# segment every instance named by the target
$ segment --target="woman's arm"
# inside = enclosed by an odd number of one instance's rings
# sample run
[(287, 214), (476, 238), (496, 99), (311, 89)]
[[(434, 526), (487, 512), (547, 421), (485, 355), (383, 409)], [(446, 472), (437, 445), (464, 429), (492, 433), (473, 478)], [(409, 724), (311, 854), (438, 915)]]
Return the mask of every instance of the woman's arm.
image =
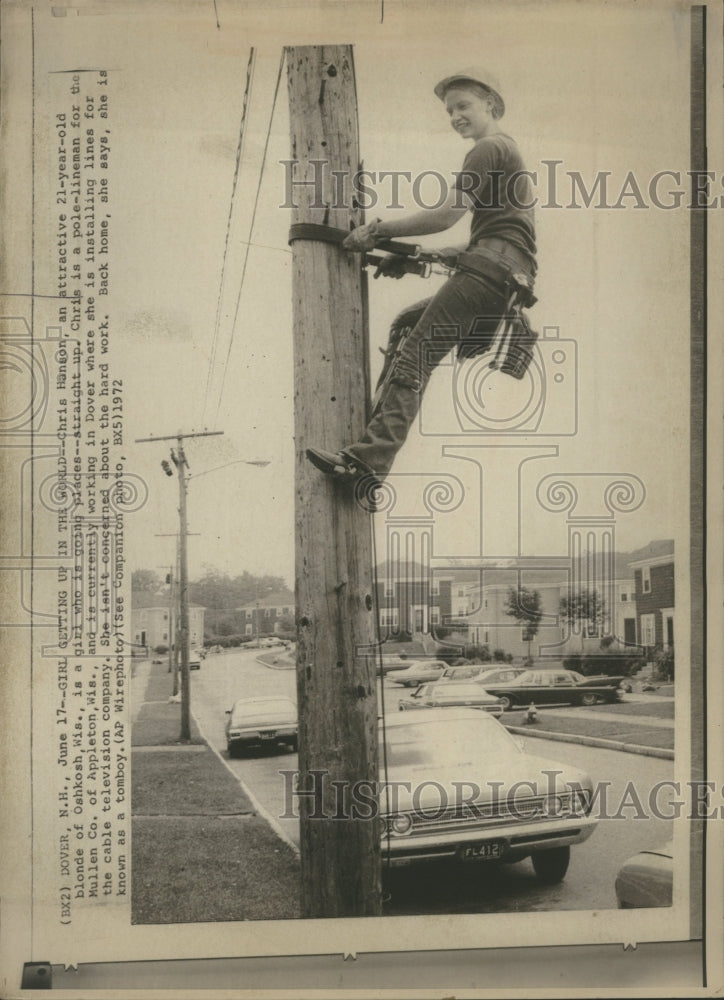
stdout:
[(376, 221), (364, 226), (357, 227), (346, 239), (343, 244), (345, 249), (355, 252), (362, 252), (373, 248), (376, 240), (433, 234), (445, 231), (450, 228), (466, 215), (468, 208), (467, 199), (457, 188), (451, 188), (442, 204), (438, 207), (423, 210), (412, 215), (398, 220)]

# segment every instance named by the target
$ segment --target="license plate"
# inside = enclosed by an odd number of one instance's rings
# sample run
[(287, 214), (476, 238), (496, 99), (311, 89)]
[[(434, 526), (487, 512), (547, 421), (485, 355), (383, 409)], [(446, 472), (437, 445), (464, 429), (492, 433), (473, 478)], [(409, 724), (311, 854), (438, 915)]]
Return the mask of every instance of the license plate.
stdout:
[(261, 733), (261, 738), (264, 740), (275, 739), (277, 735), (276, 731), (272, 731), (272, 732)]
[(458, 853), (459, 858), (464, 861), (470, 860), (493, 859), (502, 857), (503, 851), (503, 843), (499, 841), (467, 844), (459, 848)]

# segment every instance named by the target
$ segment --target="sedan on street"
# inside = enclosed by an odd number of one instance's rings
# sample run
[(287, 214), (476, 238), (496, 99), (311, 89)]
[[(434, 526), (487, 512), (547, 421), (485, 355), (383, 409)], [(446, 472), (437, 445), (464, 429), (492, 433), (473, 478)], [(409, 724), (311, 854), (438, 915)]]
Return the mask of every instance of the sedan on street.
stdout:
[(270, 696), (238, 699), (227, 713), (226, 729), (227, 749), (230, 756), (234, 756), (243, 749), (286, 746), (293, 751), (297, 749), (298, 733), (297, 710), (295, 705), (290, 699), (283, 697)]
[(673, 840), (659, 847), (646, 850), (628, 859), (618, 872), (615, 883), (615, 890), (619, 908), (667, 907), (672, 905), (673, 893)]
[(463, 682), (451, 682), (429, 683), (421, 686), (408, 698), (399, 701), (398, 706), (400, 711), (425, 708), (465, 706), (483, 710), (489, 712), (497, 718), (503, 713), (503, 705), (499, 699), (489, 694), (485, 690), (475, 683)]
[(624, 693), (621, 685), (624, 680), (622, 676), (604, 676), (586, 677), (573, 671), (548, 669), (525, 671), (509, 681), (504, 682), (478, 681), (485, 690), (501, 699), (507, 708), (526, 706), (532, 702), (537, 705), (565, 704), (591, 706), (601, 702), (616, 702), (622, 700)]
[(447, 858), (464, 863), (492, 861), (516, 862), (530, 856), (538, 879), (549, 884), (560, 882), (567, 872), (571, 846), (585, 841), (593, 833), (598, 819), (591, 816), (593, 788), (590, 776), (576, 768), (525, 752), (519, 742), (491, 714), (467, 708), (450, 708), (398, 713), (387, 718), (383, 730), (386, 768), (380, 798), (383, 823), (382, 856), (392, 867)]

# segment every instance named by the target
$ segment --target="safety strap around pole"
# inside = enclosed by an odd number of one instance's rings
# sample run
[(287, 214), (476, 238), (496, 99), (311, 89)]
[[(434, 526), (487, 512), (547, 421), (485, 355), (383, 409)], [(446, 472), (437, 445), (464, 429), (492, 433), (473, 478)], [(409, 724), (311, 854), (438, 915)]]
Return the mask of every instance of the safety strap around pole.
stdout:
[[(289, 230), (288, 243), (291, 244), (297, 240), (304, 240), (324, 242), (336, 245), (340, 245), (349, 234), (349, 231), (321, 224), (311, 223), (298, 223), (292, 225)], [(392, 240), (381, 240), (376, 243), (376, 248), (403, 256), (416, 257), (420, 250), (419, 245)]]

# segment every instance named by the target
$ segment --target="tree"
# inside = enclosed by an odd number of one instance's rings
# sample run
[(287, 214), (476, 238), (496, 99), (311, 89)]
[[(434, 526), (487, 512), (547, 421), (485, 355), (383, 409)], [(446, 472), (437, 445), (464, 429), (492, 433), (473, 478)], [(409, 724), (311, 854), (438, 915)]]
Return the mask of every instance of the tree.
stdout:
[(598, 634), (602, 624), (605, 610), (603, 601), (597, 590), (583, 589), (575, 592), (571, 591), (565, 596), (560, 599), (559, 611), (562, 619), (567, 622), (572, 634), (580, 625), (581, 651), (584, 647), (584, 637), (587, 632), (589, 636)]
[(531, 645), (533, 640), (538, 632), (543, 613), (541, 606), (541, 596), (539, 591), (520, 586), (510, 588), (506, 599), (505, 608), (507, 614), (523, 624), (523, 639), (528, 645), (528, 660), (531, 661)]
[(133, 570), (132, 577), (132, 588), (134, 591), (155, 594), (162, 590), (163, 584), (162, 580), (156, 572), (152, 570), (142, 569)]

